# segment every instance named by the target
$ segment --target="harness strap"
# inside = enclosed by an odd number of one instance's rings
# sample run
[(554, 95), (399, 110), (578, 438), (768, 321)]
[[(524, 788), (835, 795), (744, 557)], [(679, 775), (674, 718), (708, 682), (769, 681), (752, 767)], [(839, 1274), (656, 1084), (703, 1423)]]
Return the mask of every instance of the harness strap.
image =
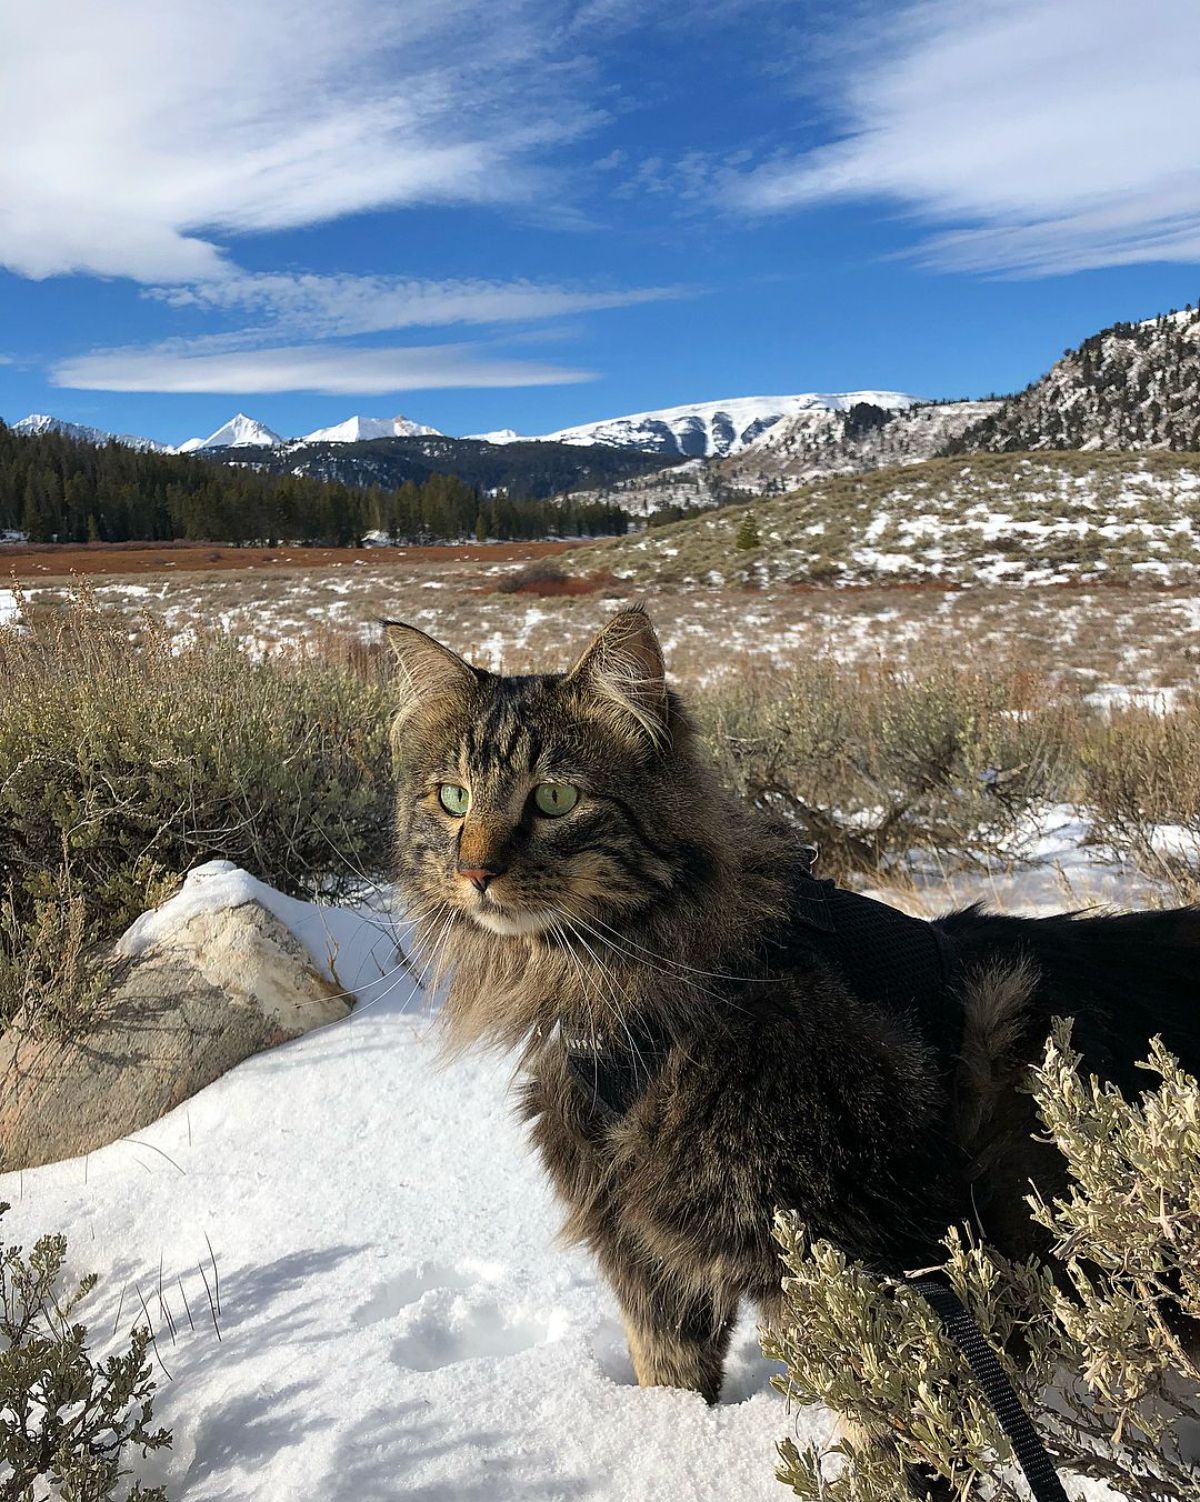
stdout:
[(963, 1355), (1009, 1441), (1035, 1502), (1068, 1502), (1067, 1495), (1048, 1452), (998, 1359), (973, 1318), (950, 1287), (941, 1281), (928, 1277), (911, 1280), (911, 1285), (925, 1300), (938, 1316), (947, 1334)]
[(645, 1018), (633, 1018), (618, 1040), (615, 1035), (602, 1038), (564, 1024), (559, 1027), (569, 1073), (582, 1093), (618, 1117), (625, 1116), (662, 1070), (670, 1051), (671, 1041), (666, 1032)]

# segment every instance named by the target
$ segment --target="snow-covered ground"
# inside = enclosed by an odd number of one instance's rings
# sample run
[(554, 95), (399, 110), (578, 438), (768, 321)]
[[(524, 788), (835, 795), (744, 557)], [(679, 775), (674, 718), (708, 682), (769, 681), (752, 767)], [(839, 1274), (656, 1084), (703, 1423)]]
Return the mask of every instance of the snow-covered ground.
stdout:
[[(83, 1159), (0, 1177), (4, 1239), (28, 1245), (43, 1231), (65, 1232), (74, 1271), (102, 1274), (84, 1314), (100, 1347), (149, 1316), (156, 1336), (157, 1419), (174, 1429), (174, 1449), (145, 1461), (142, 1472), (178, 1502), (362, 1502), (405, 1497), (440, 1502), (594, 1499), (598, 1502), (750, 1502), (784, 1496), (773, 1476), (775, 1442), (786, 1433), (827, 1442), (834, 1420), (820, 1409), (793, 1415), (773, 1391), (751, 1318), (738, 1328), (721, 1404), (710, 1410), (696, 1394), (635, 1387), (614, 1301), (585, 1253), (555, 1244), (561, 1214), (510, 1104), (511, 1063), (493, 1057), (439, 1058), (436, 1000), (404, 957), (409, 930), (383, 892), (355, 907), (327, 907), (289, 899), (224, 861), (193, 870), (177, 897), (132, 925), (120, 947), (134, 955), (194, 913), (260, 900), (303, 940), (317, 965), (358, 1000), (347, 1019), (246, 1062), (149, 1128)], [(1019, 841), (1028, 864), (987, 877), (941, 876), (932, 867), (908, 889), (878, 893), (913, 910), (935, 912), (976, 899), (1008, 912), (1045, 913), (1102, 902), (1129, 907), (1162, 901), (1162, 891), (1086, 841), (1088, 831), (1068, 807), (1047, 808)]]
[[(181, 895), (126, 936), (132, 950), (193, 910), (259, 898), (305, 940), (315, 960), (361, 998), (348, 1019), (246, 1062), (147, 1130), (83, 1159), (0, 1178), (5, 1241), (29, 1244), (46, 1230), (68, 1235), (72, 1268), (103, 1275), (84, 1315), (99, 1343), (151, 1315), (162, 1365), (155, 1417), (174, 1429), (174, 1449), (145, 1462), (143, 1475), (166, 1483), (173, 1502), (359, 1502), (384, 1498), (465, 1499), (709, 1499), (726, 1502), (783, 1496), (773, 1477), (774, 1443), (796, 1423), (774, 1392), (750, 1322), (738, 1334), (723, 1403), (710, 1410), (696, 1394), (635, 1387), (614, 1302), (585, 1255), (554, 1244), (561, 1216), (509, 1103), (510, 1063), (488, 1057), (441, 1064), (432, 1002), (395, 955), (405, 931), (374, 904), (356, 911), (298, 904), (220, 862), (193, 873)], [(805, 1432), (825, 1436), (832, 1421), (818, 1414), (804, 1418)], [(211, 1316), (204, 1278), (219, 1297), (220, 1316)]]

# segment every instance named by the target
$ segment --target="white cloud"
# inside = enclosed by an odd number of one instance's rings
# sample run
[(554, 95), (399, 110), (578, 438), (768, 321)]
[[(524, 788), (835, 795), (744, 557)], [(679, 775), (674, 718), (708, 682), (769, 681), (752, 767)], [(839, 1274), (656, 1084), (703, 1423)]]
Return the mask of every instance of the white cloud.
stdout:
[(857, 48), (838, 85), (845, 127), (840, 140), (798, 156), (775, 159), (725, 182), (733, 205), (759, 212), (788, 211), (826, 200), (892, 200), (941, 230), (925, 241), (921, 254), (938, 267), (1042, 274), (1139, 261), (1200, 259), (1200, 10), (1195, 0), (976, 0), (915, 0)]
[(0, 80), (0, 263), (27, 277), (77, 271), (157, 282), (213, 279), (228, 271), (220, 236), (306, 225), (382, 206), (433, 202), (484, 203), (531, 199), (543, 182), (532, 156), (593, 126), (597, 118), (586, 103), (586, 63), (554, 50), (561, 42), (552, 0), (361, 0), (217, 0), (176, 5), (155, 0), (39, 0), (38, 5), (6, 6)]
[(56, 386), (126, 392), (167, 392), (197, 394), (256, 394), (287, 391), (305, 391), (329, 394), (380, 395), (394, 392), (462, 387), (496, 388), (577, 383), (594, 379), (592, 372), (537, 362), (496, 357), (482, 345), (465, 343), (439, 346), (385, 348), (309, 345), (200, 354), (176, 347), (115, 349), (69, 358), (53, 368), (51, 379)]
[(630, 306), (690, 295), (690, 289), (665, 287), (622, 290), (591, 290), (523, 281), (500, 282), (481, 279), (434, 281), (383, 276), (327, 275), (288, 273), (237, 273), (214, 281), (147, 289), (146, 295), (180, 308), (194, 307), (208, 311), (251, 311), (267, 316), (268, 322), (261, 328), (213, 338), (247, 343), (249, 336), (269, 339), (283, 329), (303, 329), (307, 338), (350, 336), (408, 328), (541, 320)]

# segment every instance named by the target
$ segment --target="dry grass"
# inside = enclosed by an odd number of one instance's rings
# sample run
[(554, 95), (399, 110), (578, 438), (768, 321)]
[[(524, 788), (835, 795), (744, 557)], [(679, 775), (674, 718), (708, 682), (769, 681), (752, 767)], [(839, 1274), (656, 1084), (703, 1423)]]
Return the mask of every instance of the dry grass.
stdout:
[[(574, 560), (579, 570), (604, 566), (633, 585), (713, 589), (791, 582), (857, 584), (896, 579), (974, 585), (981, 580), (1045, 583), (1092, 579), (1131, 582), (1146, 576), (1179, 583), (1200, 577), (1200, 456), (1174, 453), (1061, 453), (975, 455), (816, 481), (785, 496), (717, 510), (642, 534), (589, 547)], [(753, 510), (762, 546), (739, 552), (736, 540), (747, 510)]]

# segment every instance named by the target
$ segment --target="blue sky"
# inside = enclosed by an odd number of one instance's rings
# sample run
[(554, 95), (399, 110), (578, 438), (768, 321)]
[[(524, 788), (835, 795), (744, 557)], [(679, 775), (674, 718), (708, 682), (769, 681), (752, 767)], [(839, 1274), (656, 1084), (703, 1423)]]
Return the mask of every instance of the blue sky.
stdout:
[(0, 415), (13, 420), (33, 410), (173, 441), (212, 430), (239, 408), (292, 435), (348, 416), (408, 414), (453, 434), (509, 425), (527, 433), (635, 410), (732, 395), (882, 387), (941, 397), (1017, 389), (1098, 327), (1196, 301), (1200, 290), (1200, 8), (1193, 0), (918, 0), (914, 3), (608, 0), (297, 0), (282, 8), (268, 0), (43, 0), (0, 17)]

